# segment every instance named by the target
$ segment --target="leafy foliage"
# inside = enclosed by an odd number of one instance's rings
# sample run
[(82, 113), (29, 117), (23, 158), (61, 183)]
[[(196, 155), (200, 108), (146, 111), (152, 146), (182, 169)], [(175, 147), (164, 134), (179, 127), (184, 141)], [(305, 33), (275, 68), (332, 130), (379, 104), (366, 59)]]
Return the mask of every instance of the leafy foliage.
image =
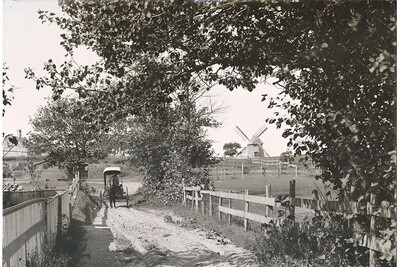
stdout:
[(2, 80), (3, 98), (3, 112), (2, 114), (4, 118), (5, 112), (5, 108), (7, 105), (11, 105), (13, 97), (12, 94), (14, 92), (15, 88), (13, 85), (9, 85), (8, 82), (9, 82), (9, 78), (7, 74), (7, 71), (9, 67), (4, 63), (3, 64)]
[[(353, 257), (355, 248), (352, 243), (347, 243), (344, 239), (352, 237), (351, 231), (346, 230), (346, 224), (343, 224), (342, 217), (338, 216), (336, 220), (324, 220), (325, 224), (321, 221), (318, 225), (322, 227), (316, 227), (317, 231), (310, 234), (303, 230), (298, 225), (294, 225), (290, 220), (286, 220), (279, 226), (273, 223), (267, 224), (263, 224), (262, 230), (263, 234), (258, 235), (258, 242), (255, 251), (257, 256), (260, 261), (266, 264), (270, 262), (287, 266), (357, 266), (365, 264), (365, 252), (363, 259), (357, 259)], [(334, 228), (330, 223), (334, 222)]]
[[(33, 73), (28, 71), (28, 76), (37, 80), (37, 88), (51, 84), (57, 97), (67, 88), (75, 87), (81, 95), (91, 96), (93, 104), (108, 110), (117, 110), (121, 113), (133, 113), (140, 106), (150, 106), (160, 102), (171, 102), (170, 94), (194, 76), (209, 84), (217, 81), (232, 90), (240, 86), (252, 90), (260, 80), (272, 76), (277, 78), (276, 84), (282, 87), (281, 99), (270, 101), (270, 107), (279, 106), (288, 109), (289, 117), (279, 117), (270, 121), (279, 127), (283, 122), (291, 126), (284, 134), (297, 154), (306, 153), (323, 172), (320, 178), (334, 184), (334, 188), (354, 199), (363, 200), (372, 191), (377, 191), (379, 200), (393, 201), (395, 189), (395, 89), (396, 48), (395, 33), (395, 1), (366, 1), (362, 2), (342, 1), (302, 1), (298, 2), (286, 1), (271, 2), (255, 1), (144, 1), (91, 2), (69, 1), (63, 8), (70, 17), (59, 17), (41, 11), (40, 18), (57, 23), (65, 31), (62, 44), (71, 55), (76, 46), (87, 45), (105, 60), (99, 65), (77, 69), (65, 63), (59, 71), (54, 64), (46, 65), (51, 77), (60, 79), (37, 78)], [(96, 92), (90, 93), (78, 85), (83, 82)], [(132, 105), (121, 110), (119, 106), (127, 107), (128, 98)], [(107, 75), (97, 75), (101, 68)]]
[[(364, 4), (344, 3), (324, 5), (324, 9), (316, 9), (314, 23), (309, 25), (309, 35), (310, 53), (301, 58), (307, 67), (290, 67), (275, 74), (284, 83), (283, 95), (280, 99), (271, 101), (270, 106), (281, 106), (288, 110), (289, 116), (285, 118), (279, 117), (270, 121), (280, 126), (283, 122), (291, 126), (283, 135), (290, 138), (289, 144), (295, 149), (296, 154), (307, 154), (323, 172), (319, 178), (334, 184), (334, 188), (339, 190), (342, 197), (346, 196), (352, 199), (365, 202), (370, 192), (377, 193), (379, 201), (386, 200), (394, 203), (395, 183), (394, 163), (395, 159), (395, 120), (394, 113), (396, 100), (394, 71), (396, 66), (395, 17), (393, 2), (372, 2)], [(381, 67), (380, 62), (385, 62)]]
[(74, 99), (61, 99), (56, 101), (51, 102), (46, 106), (40, 108), (31, 122), (33, 130), (29, 137), (28, 148), (31, 153), (41, 154), (46, 153), (45, 167), (57, 166), (65, 170), (70, 177), (73, 177), (73, 170), (81, 163), (88, 161), (105, 157), (107, 154), (102, 148), (101, 143), (103, 132), (96, 130), (96, 126), (85, 118), (85, 107)]
[(238, 153), (238, 149), (242, 148), (240, 144), (235, 142), (236, 143), (231, 142), (229, 143), (224, 144), (223, 148), (224, 152), (224, 155), (232, 157), (236, 155)]
[(294, 161), (294, 159), (293, 152), (289, 150), (288, 151), (282, 152), (280, 156), (280, 161), (285, 162), (293, 163)]
[(211, 142), (205, 138), (204, 127), (214, 126), (216, 122), (212, 118), (210, 112), (207, 108), (197, 108), (194, 95), (188, 94), (187, 97), (178, 99), (172, 103), (175, 105), (166, 105), (159, 108), (157, 113), (153, 112), (146, 116), (139, 116), (133, 121), (134, 125), (131, 132), (128, 152), (132, 159), (132, 163), (136, 166), (140, 168), (145, 172), (144, 185), (144, 192), (148, 195), (154, 197), (153, 200), (164, 201), (181, 201), (182, 184), (191, 185), (197, 185), (202, 184), (208, 186), (209, 181), (208, 172), (209, 166), (215, 162)]

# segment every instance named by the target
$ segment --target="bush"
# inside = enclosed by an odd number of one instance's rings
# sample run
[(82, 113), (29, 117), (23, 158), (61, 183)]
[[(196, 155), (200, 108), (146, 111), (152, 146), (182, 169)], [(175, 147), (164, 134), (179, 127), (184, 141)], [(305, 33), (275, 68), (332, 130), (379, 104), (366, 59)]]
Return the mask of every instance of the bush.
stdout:
[(145, 199), (151, 203), (163, 204), (167, 204), (171, 202), (180, 202), (183, 196), (181, 184), (172, 179), (168, 179), (163, 183), (161, 188), (154, 188), (152, 184), (145, 183), (139, 191), (144, 195)]
[[(294, 266), (368, 266), (368, 249), (354, 246), (352, 240), (354, 229), (350, 228), (351, 222), (341, 214), (314, 217), (308, 231), (300, 228), (298, 224), (286, 219), (279, 227), (275, 222), (268, 224), (263, 224), (261, 231), (257, 236), (257, 244), (254, 248), (256, 255), (260, 262), (274, 267), (273, 263), (277, 266), (287, 265)], [(356, 221), (360, 221), (358, 217)]]

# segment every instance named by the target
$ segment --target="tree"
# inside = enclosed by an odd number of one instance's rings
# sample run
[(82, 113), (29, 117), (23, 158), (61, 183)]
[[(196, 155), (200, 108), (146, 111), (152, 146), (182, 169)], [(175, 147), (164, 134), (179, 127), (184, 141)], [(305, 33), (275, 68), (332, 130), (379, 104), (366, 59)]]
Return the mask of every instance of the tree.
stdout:
[[(65, 31), (63, 45), (70, 54), (78, 45), (86, 45), (95, 51), (103, 60), (100, 65), (84, 68), (77, 68), (67, 64), (59, 68), (51, 62), (46, 65), (50, 77), (38, 79), (31, 70), (27, 71), (28, 76), (36, 80), (38, 88), (52, 84), (56, 98), (67, 88), (74, 88), (83, 96), (89, 96), (94, 106), (125, 113), (136, 113), (138, 107), (171, 102), (170, 94), (194, 76), (209, 84), (216, 81), (232, 90), (240, 86), (252, 90), (259, 81), (272, 76), (276, 78), (275, 84), (282, 88), (282, 98), (270, 100), (270, 106), (280, 106), (286, 108), (289, 115), (285, 117), (279, 116), (269, 121), (280, 127), (283, 122), (291, 127), (284, 133), (296, 154), (305, 153), (322, 171), (320, 178), (333, 184), (341, 196), (365, 202), (370, 193), (377, 193), (378, 201), (385, 200), (394, 203), (396, 185), (395, 178), (395, 117), (396, 97), (395, 93), (396, 43), (395, 37), (396, 25), (395, 1), (301, 1), (297, 2), (287, 1), (268, 2), (264, 1), (152, 1), (83, 2), (71, 1), (64, 8), (70, 18), (60, 17), (41, 12), (40, 16), (56, 23)], [(92, 85), (90, 91), (80, 86), (82, 82)], [(110, 76), (96, 75), (100, 69)], [(122, 110), (118, 106), (130, 107)], [(114, 86), (106, 87), (107, 82)]]
[(181, 95), (174, 100), (171, 104), (163, 105), (157, 109), (157, 112), (144, 111), (146, 115), (138, 116), (134, 118), (130, 133), (130, 140), (128, 152), (131, 158), (133, 165), (141, 169), (145, 174), (143, 187), (147, 194), (154, 199), (164, 201), (168, 200), (179, 201), (182, 196), (182, 192), (181, 188), (182, 184), (189, 185), (198, 185), (202, 184), (208, 187), (209, 179), (209, 167), (216, 161), (212, 147), (211, 142), (205, 138), (205, 127), (212, 127), (217, 124), (212, 118), (209, 109), (205, 108), (199, 108), (196, 104), (196, 99), (198, 94), (191, 92), (191, 88), (187, 88), (186, 95)]
[(282, 152), (280, 155), (280, 161), (285, 162), (293, 163), (294, 161), (294, 159), (293, 152), (289, 150), (288, 151)]
[(241, 145), (239, 143), (235, 142), (231, 142), (229, 143), (225, 143), (223, 147), (225, 157), (226, 156), (232, 157), (234, 156), (238, 153), (238, 149), (242, 148), (241, 147)]
[(31, 122), (33, 129), (28, 138), (28, 149), (30, 153), (45, 154), (45, 167), (56, 166), (65, 170), (68, 176), (72, 178), (74, 170), (81, 163), (97, 159), (103, 158), (108, 154), (102, 148), (101, 143), (103, 132), (98, 129), (93, 128), (93, 122), (83, 120), (85, 112), (85, 108), (81, 103), (74, 99), (60, 99), (52, 102), (38, 110)]
[(127, 117), (121, 118), (115, 121), (109, 121), (107, 126), (107, 130), (102, 137), (103, 140), (101, 141), (104, 151), (108, 151), (109, 154), (127, 154), (130, 147), (129, 146), (130, 141), (132, 132), (134, 127), (137, 127), (134, 116), (129, 116)]

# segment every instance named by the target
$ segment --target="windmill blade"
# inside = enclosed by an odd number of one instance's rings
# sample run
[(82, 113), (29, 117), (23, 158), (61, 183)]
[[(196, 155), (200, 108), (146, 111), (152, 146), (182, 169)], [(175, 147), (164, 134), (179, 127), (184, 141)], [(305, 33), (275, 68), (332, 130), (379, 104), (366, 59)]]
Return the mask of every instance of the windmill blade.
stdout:
[(267, 125), (263, 125), (254, 135), (256, 137), (260, 137), (267, 129), (268, 128)]
[(247, 153), (245, 153), (247, 149), (247, 147), (245, 147), (238, 153), (236, 153), (238, 154), (234, 157), (239, 158), (247, 157)]
[(237, 125), (234, 129), (237, 134), (245, 141), (250, 141), (249, 139)]
[(264, 152), (264, 156), (266, 157), (270, 157), (270, 156), (266, 150), (262, 147), (262, 148)]
[(264, 157), (270, 157), (270, 155), (269, 154), (263, 146), (264, 145), (260, 145), (260, 147), (262, 150), (264, 154)]

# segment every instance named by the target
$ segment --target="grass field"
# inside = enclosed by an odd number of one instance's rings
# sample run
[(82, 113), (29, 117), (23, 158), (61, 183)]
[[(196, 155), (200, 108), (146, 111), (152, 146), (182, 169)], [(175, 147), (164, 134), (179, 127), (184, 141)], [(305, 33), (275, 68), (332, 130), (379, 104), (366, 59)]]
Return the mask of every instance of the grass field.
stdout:
[[(252, 173), (244, 175), (244, 179), (238, 178), (242, 175), (229, 176), (225, 176), (229, 179), (223, 180), (214, 180), (215, 190), (231, 190), (236, 193), (244, 193), (245, 190), (249, 190), (249, 195), (265, 195), (266, 185), (271, 185), (271, 189), (272, 197), (287, 195), (289, 194), (289, 181), (295, 180), (295, 193), (296, 197), (309, 199), (313, 198), (312, 191), (315, 189), (319, 190), (322, 194), (329, 190), (321, 181), (315, 179), (315, 174), (299, 174), (296, 179), (294, 174), (282, 174), (279, 178), (277, 173), (267, 173), (264, 178), (261, 173)], [(301, 221), (307, 217), (313, 216), (314, 212), (315, 211), (301, 208), (296, 208), (296, 220)], [(260, 215), (265, 215), (266, 205), (250, 203), (249, 207), (249, 211)], [(236, 200), (232, 200), (231, 203), (233, 209), (244, 210), (244, 201)], [(280, 211), (284, 210), (284, 208), (273, 207), (274, 214), (273, 217), (277, 217)], [(216, 211), (217, 210), (218, 202), (218, 198), (214, 197), (213, 202)], [(222, 199), (222, 205), (226, 207), (228, 203), (227, 199)], [(242, 218), (235, 217), (235, 220), (242, 224)], [(334, 198), (335, 194), (332, 192), (330, 201)], [(205, 199), (206, 203), (206, 207), (208, 207), (208, 199)], [(227, 215), (223, 214), (223, 219), (226, 219)], [(289, 211), (285, 210), (287, 216)]]
[(294, 178), (294, 175), (282, 175), (279, 177), (275, 174), (266, 174), (265, 178), (261, 174), (256, 174), (252, 175), (248, 174), (249, 175), (245, 175), (244, 179), (239, 178), (233, 179), (229, 179), (221, 181), (214, 181), (214, 185), (217, 190), (231, 190), (235, 192), (244, 192), (245, 190), (249, 190), (249, 194), (257, 195), (261, 195), (265, 194), (265, 189), (266, 185), (271, 185), (272, 191), (272, 196), (276, 197), (276, 196), (289, 194), (289, 180), (296, 180), (296, 197), (308, 198), (312, 198), (312, 191), (318, 187), (323, 193), (325, 191), (325, 187), (321, 181), (315, 179), (315, 176), (310, 174), (308, 175), (305, 174), (299, 175), (297, 179)]

